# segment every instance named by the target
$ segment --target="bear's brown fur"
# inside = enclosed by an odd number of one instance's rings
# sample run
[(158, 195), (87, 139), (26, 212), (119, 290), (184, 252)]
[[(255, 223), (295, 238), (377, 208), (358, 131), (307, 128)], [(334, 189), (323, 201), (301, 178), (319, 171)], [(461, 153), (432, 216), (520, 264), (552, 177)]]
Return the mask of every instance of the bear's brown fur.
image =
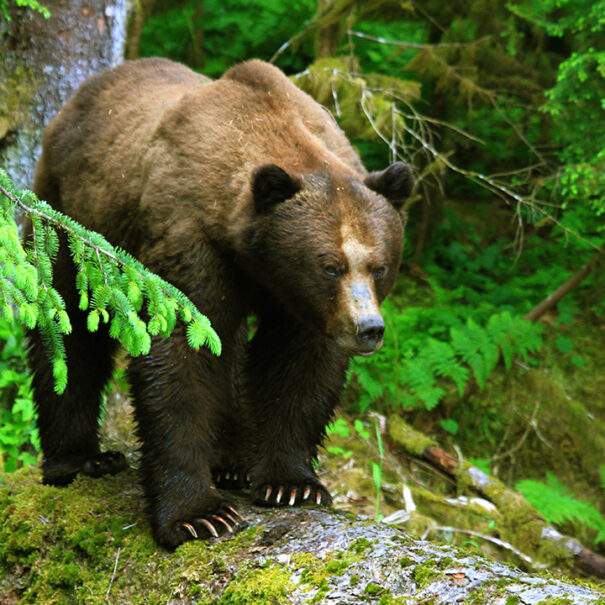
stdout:
[[(412, 187), (411, 171), (404, 163), (395, 163), (382, 172), (368, 174), (331, 116), (271, 65), (255, 60), (235, 66), (214, 82), (165, 59), (145, 59), (120, 66), (87, 80), (46, 130), (35, 186), (38, 196), (136, 256), (151, 269), (176, 285), (208, 316), (222, 340), (223, 352), (218, 359), (205, 350), (195, 353), (187, 345), (182, 326), (167, 340), (155, 338), (149, 355), (131, 360), (129, 374), (142, 449), (142, 476), (156, 541), (167, 547), (232, 528), (237, 518), (215, 487), (242, 487), (249, 480), (254, 501), (271, 505), (332, 502), (329, 494), (317, 479), (311, 463), (341, 392), (350, 355), (371, 353), (381, 345), (384, 327), (378, 306), (394, 283), (401, 255), (403, 227), (399, 209)], [(78, 471), (94, 476), (123, 469), (124, 458), (114, 452), (99, 453), (97, 430), (100, 390), (110, 375), (115, 344), (104, 330), (89, 334), (74, 288), (74, 270), (64, 245), (56, 266), (56, 284), (65, 297), (74, 330), (66, 341), (70, 380), (63, 397), (56, 396), (41, 341), (33, 334), (31, 355), (44, 461), (44, 481), (58, 485), (69, 483)], [(247, 342), (246, 317), (253, 312), (259, 318), (255, 338)]]

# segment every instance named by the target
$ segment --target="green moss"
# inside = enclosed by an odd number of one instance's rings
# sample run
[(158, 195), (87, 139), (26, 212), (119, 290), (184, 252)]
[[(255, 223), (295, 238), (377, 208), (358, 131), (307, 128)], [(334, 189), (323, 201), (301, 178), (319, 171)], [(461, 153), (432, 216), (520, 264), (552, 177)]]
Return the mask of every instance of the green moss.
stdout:
[(358, 554), (363, 554), (367, 549), (371, 547), (371, 542), (365, 538), (358, 538), (349, 546), (349, 550)]
[(516, 595), (510, 595), (506, 597), (505, 605), (515, 605), (519, 603), (520, 603), (520, 598)]
[(29, 119), (33, 97), (38, 85), (31, 70), (22, 64), (11, 69), (0, 78), (0, 140), (4, 138), (9, 131), (16, 130)]
[(348, 562), (343, 560), (331, 560), (326, 563), (325, 568), (326, 572), (332, 575), (342, 575), (346, 570), (348, 566)]
[[(186, 543), (172, 553), (159, 549), (152, 539), (144, 510), (144, 502), (133, 473), (102, 479), (79, 478), (69, 487), (60, 489), (41, 485), (38, 469), (24, 469), (10, 475), (0, 476), (0, 568), (4, 590), (17, 592), (25, 602), (102, 604), (109, 588), (109, 597), (132, 604), (167, 603), (180, 593), (195, 596), (202, 602), (211, 597), (203, 583), (214, 575), (224, 574), (228, 568), (228, 557), (253, 543), (260, 530), (251, 528), (235, 536), (233, 540), (210, 544), (204, 541)], [(115, 568), (115, 576), (110, 587), (109, 582)]]
[(364, 593), (371, 595), (375, 595), (380, 593), (384, 591), (384, 588), (379, 585), (375, 584), (376, 583), (369, 582), (366, 586), (364, 590)]
[(436, 567), (441, 570), (447, 569), (449, 567), (454, 563), (454, 559), (451, 557), (444, 557), (438, 561)]
[(394, 414), (389, 417), (389, 435), (394, 442), (402, 447), (409, 453), (416, 456), (421, 456), (427, 447), (437, 445), (437, 442), (431, 439), (422, 433), (415, 430), (409, 425), (399, 416)]
[(403, 567), (408, 567), (414, 563), (414, 562), (411, 558), (407, 556), (402, 556), (399, 560), (400, 565)]
[(415, 567), (414, 568), (412, 574), (414, 580), (419, 587), (424, 588), (442, 574), (438, 573), (435, 569), (437, 561), (433, 559), (430, 559), (425, 562)]
[(359, 582), (360, 578), (356, 575), (352, 575), (350, 579), (350, 586), (352, 587), (356, 586)]
[(227, 587), (219, 601), (220, 605), (261, 605), (274, 604), (279, 605), (289, 600), (288, 596), (293, 588), (290, 579), (290, 572), (277, 565), (272, 565), (265, 568), (242, 572)]

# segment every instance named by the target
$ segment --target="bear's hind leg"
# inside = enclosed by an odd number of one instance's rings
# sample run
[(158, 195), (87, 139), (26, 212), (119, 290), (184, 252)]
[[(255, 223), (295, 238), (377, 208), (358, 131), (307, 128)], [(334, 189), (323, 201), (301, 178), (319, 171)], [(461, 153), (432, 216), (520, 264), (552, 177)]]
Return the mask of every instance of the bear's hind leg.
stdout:
[(215, 455), (212, 461), (212, 480), (219, 489), (234, 490), (248, 489), (250, 485), (250, 471), (252, 464), (252, 453), (253, 443), (251, 439), (252, 429), (251, 420), (248, 416), (246, 407), (243, 403), (244, 399), (244, 371), (246, 347), (248, 339), (248, 330), (245, 320), (235, 332), (232, 362), (229, 364), (231, 368), (230, 393), (231, 401), (229, 406), (225, 406), (221, 411), (219, 431), (216, 441)]
[(54, 380), (44, 343), (37, 330), (30, 333), (29, 362), (34, 373), (33, 386), (37, 412), (37, 422), (44, 458), (42, 467), (44, 483), (55, 485), (67, 485), (80, 473), (95, 477), (105, 474), (114, 474), (126, 468), (126, 460), (122, 454), (114, 451), (99, 452), (98, 421), (102, 389), (110, 378), (113, 365), (112, 360), (117, 344), (102, 328), (95, 335), (87, 330), (85, 315), (77, 308), (75, 287), (75, 270), (63, 237), (54, 272), (54, 285), (64, 297), (72, 326), (72, 333), (64, 337), (68, 368), (68, 383), (63, 395), (57, 395), (54, 390)]

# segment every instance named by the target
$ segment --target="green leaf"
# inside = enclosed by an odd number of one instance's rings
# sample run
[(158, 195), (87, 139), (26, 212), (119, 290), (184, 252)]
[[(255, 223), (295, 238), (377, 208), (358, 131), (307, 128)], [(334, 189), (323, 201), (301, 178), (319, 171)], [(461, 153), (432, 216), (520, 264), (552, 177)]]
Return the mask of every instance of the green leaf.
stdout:
[(87, 327), (90, 332), (96, 332), (99, 326), (99, 319), (100, 321), (99, 311), (95, 309), (88, 314), (87, 323)]
[(556, 344), (557, 348), (561, 353), (565, 354), (569, 352), (573, 349), (573, 342), (568, 338), (562, 335), (558, 335), (556, 339)]
[(440, 420), (440, 424), (443, 429), (453, 435), (456, 435), (458, 431), (458, 423), (454, 420), (450, 418)]
[(56, 393), (60, 395), (64, 392), (67, 385), (67, 365), (63, 359), (56, 359), (53, 363), (53, 376), (55, 381), (55, 385), (54, 389)]
[(374, 485), (378, 493), (381, 489), (382, 477), (382, 470), (380, 465), (376, 463), (372, 462), (371, 464), (372, 468), (372, 473)]

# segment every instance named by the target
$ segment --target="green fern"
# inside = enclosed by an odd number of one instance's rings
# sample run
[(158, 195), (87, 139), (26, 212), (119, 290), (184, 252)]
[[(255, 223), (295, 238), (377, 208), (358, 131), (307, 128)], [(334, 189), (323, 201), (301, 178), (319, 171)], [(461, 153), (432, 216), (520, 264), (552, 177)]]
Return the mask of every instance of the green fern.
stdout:
[[(524, 359), (541, 348), (541, 325), (527, 322), (507, 311), (498, 312), (493, 306), (485, 305), (477, 309), (451, 302), (457, 295), (456, 291), (447, 291), (434, 284), (435, 305), (431, 307), (407, 307), (400, 311), (389, 299), (383, 306), (383, 313), (388, 326), (386, 347), (367, 360), (354, 359), (350, 369), (360, 387), (359, 408), (363, 411), (381, 401), (390, 403), (391, 407), (415, 408), (420, 407), (430, 410), (439, 404), (453, 385), (461, 397), (472, 376), (482, 389), (501, 358), (507, 370), (511, 369), (513, 357), (517, 354)], [(389, 342), (389, 338), (397, 338), (397, 343)]]
[(562, 524), (568, 522), (584, 525), (598, 532), (594, 543), (605, 541), (605, 519), (592, 504), (575, 498), (557, 478), (551, 474), (547, 472), (546, 483), (528, 479), (519, 481), (515, 486), (525, 497), (551, 524)]
[[(182, 292), (149, 271), (129, 254), (113, 246), (100, 234), (90, 231), (37, 198), (32, 192), (16, 190), (5, 172), (0, 169), (0, 306), (7, 319), (39, 330), (52, 364), (56, 392), (63, 393), (67, 383), (67, 363), (63, 338), (72, 328), (62, 297), (53, 286), (53, 262), (59, 250), (58, 229), (67, 234), (67, 244), (77, 271), (76, 286), (80, 294), (79, 309), (88, 311), (87, 326), (91, 332), (97, 331), (101, 322), (109, 325), (109, 334), (123, 345), (132, 356), (148, 354), (153, 336), (169, 337), (179, 319), (187, 325), (187, 340), (192, 348), (208, 347), (216, 356), (221, 354), (221, 342), (206, 316), (201, 314)], [(14, 218), (15, 207), (20, 208), (32, 222), (32, 242), (27, 248), (22, 245)], [(149, 319), (147, 324), (139, 315), (145, 303)]]

